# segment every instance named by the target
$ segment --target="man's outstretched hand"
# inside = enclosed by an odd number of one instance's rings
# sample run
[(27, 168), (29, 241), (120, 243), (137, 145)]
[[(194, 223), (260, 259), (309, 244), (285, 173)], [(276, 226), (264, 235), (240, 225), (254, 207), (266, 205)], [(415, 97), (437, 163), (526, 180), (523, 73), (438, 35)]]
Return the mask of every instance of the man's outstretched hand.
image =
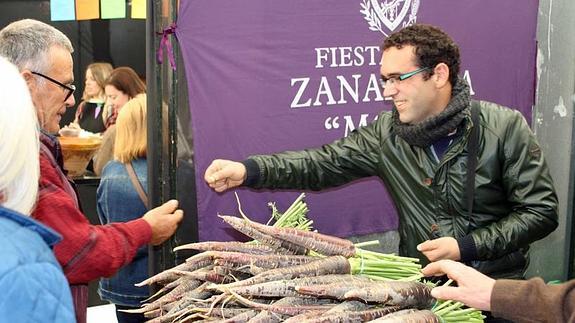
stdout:
[(246, 168), (242, 163), (228, 160), (216, 159), (207, 168), (204, 175), (204, 179), (209, 186), (217, 192), (221, 192), (240, 185), (245, 181), (247, 174)]

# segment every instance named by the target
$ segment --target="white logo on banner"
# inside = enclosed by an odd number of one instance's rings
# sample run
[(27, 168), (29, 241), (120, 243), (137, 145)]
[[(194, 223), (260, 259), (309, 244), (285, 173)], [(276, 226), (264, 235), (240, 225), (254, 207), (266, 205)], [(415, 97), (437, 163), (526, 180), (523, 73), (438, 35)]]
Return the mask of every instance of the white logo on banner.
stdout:
[(400, 24), (404, 27), (415, 24), (417, 19), (417, 12), (419, 8), (420, 0), (386, 0), (382, 1), (376, 0), (362, 0), (361, 7), (363, 8), (360, 11), (369, 25), (369, 29), (373, 31), (378, 31), (382, 33), (387, 37), (389, 33), (393, 32)]

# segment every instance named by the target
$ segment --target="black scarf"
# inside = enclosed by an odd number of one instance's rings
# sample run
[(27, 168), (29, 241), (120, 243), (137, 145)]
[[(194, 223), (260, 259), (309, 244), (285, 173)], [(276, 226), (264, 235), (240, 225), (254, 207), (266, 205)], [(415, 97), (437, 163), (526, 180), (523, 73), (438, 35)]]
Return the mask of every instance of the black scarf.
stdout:
[(463, 79), (459, 78), (452, 90), (452, 97), (446, 108), (440, 114), (431, 117), (419, 123), (415, 124), (402, 123), (399, 118), (399, 113), (394, 105), (392, 112), (393, 122), (393, 133), (399, 136), (411, 145), (421, 147), (428, 147), (441, 138), (445, 137), (459, 126), (465, 117), (470, 104), (470, 94), (468, 84)]

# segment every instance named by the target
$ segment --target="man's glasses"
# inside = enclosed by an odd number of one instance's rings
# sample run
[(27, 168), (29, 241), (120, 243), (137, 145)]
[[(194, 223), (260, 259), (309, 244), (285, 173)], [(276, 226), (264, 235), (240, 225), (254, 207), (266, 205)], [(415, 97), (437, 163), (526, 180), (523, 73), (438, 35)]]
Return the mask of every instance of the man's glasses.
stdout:
[(398, 84), (402, 81), (407, 79), (417, 74), (431, 69), (428, 67), (423, 67), (416, 70), (402, 74), (388, 77), (388, 78), (381, 76), (380, 83), (381, 87), (384, 88), (389, 85), (393, 85), (394, 86)]
[(73, 94), (76, 89), (77, 88), (73, 85), (66, 85), (50, 77), (40, 73), (36, 72), (31, 72), (32, 74), (37, 75), (50, 81), (53, 83), (58, 85), (67, 91), (64, 101), (64, 102)]

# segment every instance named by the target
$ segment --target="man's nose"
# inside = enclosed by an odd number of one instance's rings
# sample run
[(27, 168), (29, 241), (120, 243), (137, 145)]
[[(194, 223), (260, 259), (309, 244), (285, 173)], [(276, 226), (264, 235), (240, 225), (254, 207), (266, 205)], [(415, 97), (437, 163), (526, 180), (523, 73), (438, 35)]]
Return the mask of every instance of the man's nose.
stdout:
[(391, 97), (397, 94), (397, 90), (394, 84), (393, 86), (389, 81), (383, 89), (383, 96), (386, 97)]
[(75, 106), (76, 103), (74, 95), (73, 94), (68, 97), (68, 98), (65, 102), (66, 108)]

